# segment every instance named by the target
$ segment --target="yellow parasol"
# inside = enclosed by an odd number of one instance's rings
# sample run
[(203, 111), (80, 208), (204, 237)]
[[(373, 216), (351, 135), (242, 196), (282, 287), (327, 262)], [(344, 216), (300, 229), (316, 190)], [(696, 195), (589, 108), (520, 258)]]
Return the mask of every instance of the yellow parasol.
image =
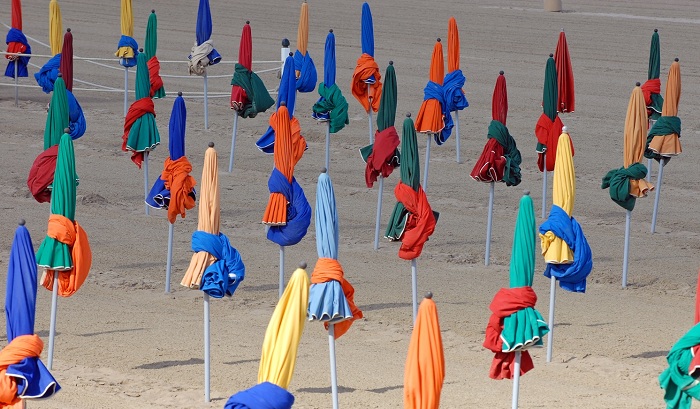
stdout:
[[(132, 0), (121, 0), (121, 32), (123, 36), (133, 37), (133, 24)], [(119, 47), (115, 55), (120, 58), (134, 58), (134, 51), (131, 47), (123, 46), (124, 47)]]
[[(297, 50), (302, 54), (300, 55), (305, 56), (307, 52), (308, 42), (309, 27), (308, 14), (308, 4), (305, 0), (301, 6), (299, 21), (298, 25), (297, 42)], [(301, 73), (299, 70), (295, 70), (296, 78), (300, 77)]]
[(298, 345), (306, 322), (310, 283), (308, 275), (305, 269), (307, 264), (303, 263), (292, 275), (275, 309), (267, 328), (263, 344), (258, 377), (258, 383), (271, 382), (287, 390), (291, 381), (296, 361)]
[(51, 0), (49, 6), (49, 40), (52, 56), (61, 53), (62, 47), (63, 33), (61, 11), (57, 0)]
[[(641, 161), (645, 150), (646, 140), (646, 132), (648, 128), (648, 123), (645, 102), (643, 92), (638, 84), (634, 89), (631, 95), (625, 120), (623, 157), (624, 155), (624, 168), (628, 168), (633, 165)], [(629, 194), (634, 197), (645, 197), (649, 191), (654, 187), (643, 178), (640, 179), (631, 179), (630, 182)]]

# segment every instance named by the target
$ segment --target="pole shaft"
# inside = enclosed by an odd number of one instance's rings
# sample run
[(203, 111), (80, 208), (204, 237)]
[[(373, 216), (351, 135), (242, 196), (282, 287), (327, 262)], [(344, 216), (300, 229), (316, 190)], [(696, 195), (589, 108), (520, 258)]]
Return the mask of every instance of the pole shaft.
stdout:
[(542, 216), (543, 220), (546, 216), (547, 198), (547, 181), (546, 158), (546, 151), (543, 158), (544, 164), (543, 176), (542, 195)]
[(239, 114), (235, 111), (234, 110), (234, 115), (232, 135), (230, 155), (229, 165), (228, 172), (231, 173), (233, 169), (234, 159), (235, 145), (237, 133), (238, 120)]
[(487, 267), (490, 263), (490, 249), (491, 245), (492, 225), (493, 211), (495, 188), (495, 182), (490, 182), (489, 199), (489, 203), (487, 221), (487, 234), (486, 241), (485, 260), (485, 264)]
[(333, 409), (338, 409), (339, 404), (338, 399), (337, 371), (336, 358), (335, 347), (334, 324), (330, 322), (328, 330), (329, 352), (330, 358), (331, 380), (332, 391)]
[(143, 162), (144, 184), (144, 194), (145, 210), (145, 214), (148, 215), (150, 214), (150, 206), (145, 202), (148, 196), (149, 190), (148, 183), (149, 185), (148, 165), (149, 151), (143, 151)]
[(17, 108), (18, 104), (18, 89), (19, 91), (18, 82), (18, 69), (19, 57), (15, 57), (14, 62), (14, 72), (15, 92), (15, 105)]
[(423, 181), (422, 186), (424, 191), (427, 191), (428, 179), (429, 168), (430, 154), (430, 150), (431, 144), (432, 134), (427, 134), (426, 153), (426, 157), (424, 166), (424, 170)]
[(203, 98), (204, 104), (204, 126), (205, 130), (209, 128), (208, 123), (208, 80), (206, 70), (203, 77), (203, 88), (204, 94)]
[(631, 210), (627, 210), (626, 215), (625, 229), (624, 250), (623, 261), (622, 284), (623, 289), (627, 286), (628, 264), (629, 249), (630, 235)]
[(209, 294), (204, 293), (203, 299), (204, 307), (204, 375), (205, 403), (210, 403), (210, 313)]
[(280, 246), (279, 273), (279, 298), (281, 298), (284, 290), (284, 272), (285, 252), (285, 248), (284, 246)]
[(380, 173), (379, 178), (379, 183), (377, 205), (377, 210), (375, 228), (374, 246), (374, 250), (378, 250), (379, 246), (380, 225), (381, 217), (382, 206), (383, 194), (383, 186), (384, 178)]
[(373, 111), (371, 101), (370, 94), (371, 96), (371, 84), (367, 83), (367, 92), (369, 104), (368, 118), (369, 120), (369, 138), (370, 144), (374, 144), (373, 120), (373, 114), (372, 116)]
[(329, 174), (330, 168), (329, 169), (330, 158), (330, 120), (326, 122), (326, 130), (325, 151), (325, 164), (326, 170)]
[(522, 355), (521, 351), (515, 351), (514, 368), (513, 384), (512, 403), (512, 409), (517, 409), (518, 407), (519, 389), (519, 385), (521, 368), (521, 355)]
[(54, 350), (54, 343), (56, 331), (57, 300), (58, 296), (58, 271), (54, 271), (54, 278), (52, 292), (50, 320), (49, 348), (48, 351), (48, 364), (47, 366), (49, 370), (52, 370)]
[(659, 165), (657, 176), (657, 182), (655, 188), (656, 192), (655, 195), (651, 226), (651, 233), (655, 233), (655, 229), (657, 218), (658, 208), (662, 181), (663, 171), (665, 164), (666, 160), (665, 158), (661, 158)]
[(174, 224), (170, 223), (169, 222), (168, 241), (166, 271), (165, 294), (170, 293), (171, 270), (172, 266), (173, 237), (174, 233)]
[(651, 179), (651, 173), (652, 169), (653, 161), (650, 157), (647, 162), (647, 165), (648, 171), (646, 175), (646, 180), (648, 183)]
[(454, 124), (455, 122), (455, 127), (456, 149), (456, 161), (457, 163), (461, 163), (461, 151), (460, 142), (459, 121), (459, 111), (454, 111), (455, 117)]
[(126, 117), (128, 110), (128, 67), (124, 67), (124, 116)]
[(413, 317), (414, 324), (417, 317), (417, 312), (418, 308), (417, 303), (417, 264), (416, 259), (412, 259), (411, 262), (412, 284)]
[(547, 345), (546, 362), (550, 363), (552, 358), (553, 342), (554, 316), (555, 306), (556, 284), (556, 278), (553, 276), (551, 276), (550, 281), (550, 290), (549, 309), (548, 322), (549, 328), (549, 332), (547, 338)]

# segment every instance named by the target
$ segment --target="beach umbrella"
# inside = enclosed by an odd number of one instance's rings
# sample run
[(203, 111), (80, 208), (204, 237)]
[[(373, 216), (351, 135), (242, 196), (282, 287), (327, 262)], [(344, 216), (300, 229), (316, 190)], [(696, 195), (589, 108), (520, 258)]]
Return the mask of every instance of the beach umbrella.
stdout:
[(138, 45), (136, 41), (133, 37), (133, 23), (132, 0), (121, 0), (120, 14), (121, 36), (118, 42), (115, 56), (119, 58), (119, 62), (124, 68), (124, 115), (127, 116), (128, 102), (128, 68), (137, 65)]
[(240, 254), (230, 243), (229, 237), (220, 232), (220, 188), (218, 182), (218, 162), (214, 143), (210, 142), (205, 154), (201, 182), (198, 226), (196, 231), (192, 234), (191, 248), (194, 253), (189, 266), (181, 282), (183, 286), (194, 289), (200, 289), (203, 293), (204, 315), (204, 395), (206, 403), (210, 402), (210, 297), (216, 298), (231, 297), (245, 277), (245, 267)]
[(463, 89), (466, 79), (460, 67), (460, 46), (458, 29), (455, 17), (450, 17), (448, 24), (448, 72), (444, 79), (445, 101), (448, 111), (455, 113), (454, 125), (455, 129), (456, 147), (456, 159), (457, 163), (461, 163), (461, 153), (459, 129), (459, 111), (469, 106)]
[(572, 66), (565, 33), (562, 29), (559, 36), (554, 55), (557, 74), (557, 85), (558, 89), (557, 96), (557, 112), (566, 113), (574, 112), (575, 108), (575, 92), (574, 79)]
[(65, 84), (68, 107), (68, 114), (70, 134), (73, 140), (77, 139), (84, 135), (86, 128), (86, 122), (82, 108), (72, 92), (73, 86), (73, 36), (70, 28), (68, 28), (64, 36), (62, 51), (60, 55), (60, 61), (59, 70)]
[(440, 397), (445, 375), (445, 360), (436, 304), (432, 299), (432, 293), (428, 293), (420, 304), (409, 344), (404, 373), (404, 409), (433, 409), (439, 407)]
[[(286, 58), (279, 86), (276, 105), (277, 109), (283, 104), (285, 104), (291, 121), (297, 121), (294, 117), (294, 110), (296, 98), (296, 91), (295, 86), (296, 82), (294, 74), (293, 55), (291, 54)], [(263, 152), (267, 154), (273, 154), (275, 141), (275, 131), (272, 126), (269, 126), (265, 133), (256, 142), (256, 146)]]
[(532, 288), (535, 265), (535, 219), (533, 202), (527, 190), (520, 201), (515, 227), (510, 265), (509, 288), (501, 288), (494, 297), (489, 307), (492, 313), (485, 331), (484, 347), (495, 353), (489, 374), (490, 378), (498, 380), (505, 379), (513, 379), (512, 409), (518, 408), (519, 384), (519, 377), (535, 367), (527, 349), (542, 345), (542, 338), (549, 330), (547, 324), (542, 316), (535, 308), (537, 296)]
[(5, 58), (8, 59), (8, 64), (4, 75), (15, 79), (15, 105), (18, 106), (18, 77), (28, 77), (28, 72), (27, 68), (30, 56), (21, 56), (11, 55), (12, 53), (23, 54), (31, 54), (31, 48), (26, 37), (22, 31), (22, 21), (21, 0), (12, 0), (11, 7), (12, 11), (11, 26), (7, 34), (6, 39), (7, 48)]
[(43, 349), (43, 341), (34, 333), (37, 287), (37, 271), (35, 254), (30, 235), (24, 220), (20, 220), (19, 226), (16, 230), (10, 251), (5, 302), (5, 313), (8, 344), (0, 352), (0, 374), (3, 386), (0, 393), (0, 405), (7, 408), (12, 407), (24, 408), (22, 399), (33, 399), (48, 398), (60, 390), (60, 386), (40, 359), (40, 355)]
[(522, 161), (520, 153), (513, 138), (505, 125), (508, 107), (506, 81), (503, 71), (500, 71), (494, 90), (492, 100), (492, 120), (488, 129), (487, 142), (470, 175), (474, 180), (489, 183), (489, 202), (487, 222), (487, 232), (485, 256), (485, 265), (490, 265), (490, 251), (495, 182), (504, 182), (508, 186), (517, 186), (521, 181), (520, 165)]
[(669, 71), (661, 116), (655, 122), (649, 131), (647, 138), (645, 154), (645, 157), (659, 161), (659, 168), (657, 176), (656, 190), (652, 217), (651, 232), (654, 234), (655, 230), (664, 166), (669, 162), (672, 157), (677, 156), (682, 152), (680, 140), (681, 132), (681, 121), (678, 115), (678, 107), (681, 91), (681, 81), (680, 66), (677, 57), (672, 64)]
[(301, 6), (297, 37), (297, 49), (294, 55), (294, 64), (296, 80), (295, 88), (300, 92), (310, 92), (314, 90), (317, 82), (317, 72), (314, 63), (307, 50), (308, 44), (309, 25), (308, 18), (308, 3), (304, 0)]
[(363, 107), (368, 114), (369, 124), (369, 141), (371, 145), (374, 141), (372, 111), (377, 112), (379, 107), (379, 102), (382, 91), (381, 77), (378, 66), (374, 59), (374, 42), (373, 23), (371, 11), (368, 3), (364, 2), (362, 5), (361, 22), (361, 43), (362, 53), (357, 62), (357, 64), (352, 76), (351, 89), (353, 95)]
[(180, 91), (174, 102), (169, 123), (169, 156), (165, 161), (163, 171), (152, 187), (146, 199), (146, 204), (154, 208), (167, 210), (167, 215), (169, 223), (165, 292), (170, 293), (170, 283), (172, 259), (174, 224), (178, 215), (185, 219), (186, 211), (194, 208), (196, 197), (195, 187), (196, 182), (190, 174), (192, 166), (185, 154), (186, 112), (185, 102)]
[(49, 43), (51, 50), (51, 54), (55, 55), (60, 53), (62, 48), (62, 35), (63, 35), (61, 10), (57, 0), (50, 0), (49, 5)]
[(73, 86), (73, 36), (69, 27), (64, 34), (60, 60), (59, 70), (62, 75), (67, 90), (72, 92)]
[(52, 146), (58, 145), (65, 129), (69, 127), (69, 110), (65, 83), (60, 75), (56, 80), (47, 116), (44, 134), (44, 151)]
[(320, 98), (313, 106), (312, 117), (319, 121), (326, 122), (326, 136), (325, 165), (328, 172), (330, 168), (330, 133), (336, 133), (349, 124), (348, 111), (348, 104), (340, 89), (335, 82), (336, 74), (335, 37), (331, 28), (326, 38), (324, 58), (324, 81), (319, 83), (318, 90)]
[(415, 123), (417, 132), (427, 134), (426, 157), (423, 180), (423, 187), (427, 189), (429, 163), (430, 153), (431, 135), (433, 135), (437, 144), (441, 145), (449, 138), (453, 126), (453, 122), (445, 100), (444, 77), (444, 63), (442, 43), (440, 38), (438, 38), (434, 47), (431, 60), (429, 76), (429, 80), (424, 90), (424, 100), (421, 106)]
[[(150, 96), (150, 88), (149, 73), (146, 54), (142, 52), (137, 56), (138, 62), (135, 89), (135, 101), (131, 104), (124, 121), (124, 132), (122, 136), (122, 151), (131, 151), (131, 159), (140, 169), (143, 163), (144, 177), (144, 197), (146, 201), (149, 192), (148, 165), (149, 152), (155, 149), (160, 143), (160, 136), (155, 121), (155, 112), (153, 100)], [(149, 206), (145, 205), (146, 214), (149, 214)]]
[(57, 296), (69, 297), (77, 292), (88, 276), (92, 261), (92, 254), (86, 233), (75, 219), (77, 175), (75, 168), (75, 161), (73, 141), (66, 132), (61, 138), (58, 150), (58, 155), (51, 196), (51, 214), (49, 218), (47, 234), (36, 253), (37, 266), (45, 268), (40, 281), (42, 286), (52, 292), (52, 302), (49, 341), (48, 362), (48, 368), (52, 370), (56, 318)]
[[(553, 203), (549, 217), (539, 228), (542, 253), (546, 266), (544, 275), (550, 279), (550, 297), (548, 322), (554, 329), (554, 317), (556, 280), (562, 289), (572, 292), (584, 293), (586, 289), (586, 279), (593, 267), (592, 255), (591, 250), (580, 225), (572, 215), (574, 206), (576, 186), (575, 175), (570, 138), (565, 126), (557, 146), (557, 156), (554, 170), (553, 183)], [(547, 362), (551, 362), (553, 342), (553, 330), (548, 334), (547, 355)]]
[(153, 9), (149, 16), (146, 29), (146, 34), (144, 42), (144, 52), (146, 56), (149, 73), (150, 89), (150, 96), (155, 99), (160, 98), (164, 98), (166, 94), (162, 79), (160, 76), (160, 63), (156, 55), (157, 53), (157, 17)]
[(324, 172), (319, 177), (317, 187), (315, 218), (317, 251), (319, 257), (311, 276), (311, 286), (309, 292), (308, 317), (309, 321), (322, 321), (328, 331), (331, 373), (332, 396), (333, 408), (338, 409), (338, 393), (335, 348), (335, 340), (347, 332), (354, 320), (363, 318), (363, 312), (354, 304), (354, 287), (345, 279), (343, 269), (338, 260), (338, 248), (339, 236), (338, 217), (334, 192), (330, 177)]
[(385, 82), (380, 101), (380, 105), (377, 117), (377, 130), (374, 143), (360, 149), (362, 157), (366, 164), (365, 171), (365, 181), (368, 188), (372, 187), (378, 179), (379, 183), (375, 228), (374, 249), (378, 251), (379, 243), (379, 232), (382, 206), (384, 178), (388, 177), (395, 167), (399, 166), (400, 156), (397, 148), (400, 142), (395, 126), (395, 122), (397, 102), (397, 87), (396, 76), (392, 61), (390, 61), (385, 74)]
[(305, 235), (310, 224), (311, 216), (311, 208), (303, 190), (294, 177), (294, 167), (302, 157), (306, 144), (304, 137), (300, 135), (301, 130), (298, 122), (295, 117), (290, 121), (289, 112), (283, 102), (270, 119), (270, 125), (274, 130), (277, 139), (274, 151), (274, 167), (268, 182), (270, 193), (269, 200), (261, 222), (269, 226), (266, 238), (280, 246), (280, 281), (279, 294), (282, 295), (284, 284), (284, 247), (294, 245), (300, 242)]
[(626, 216), (624, 250), (622, 280), (623, 289), (627, 284), (627, 277), (631, 215), (638, 197), (646, 197), (649, 191), (654, 189), (653, 185), (649, 184), (644, 178), (647, 172), (646, 167), (640, 162), (645, 149), (647, 122), (646, 109), (639, 81), (632, 92), (629, 101), (625, 121), (623, 147), (623, 167), (609, 171), (603, 178), (601, 188), (605, 189), (609, 188), (609, 193), (613, 202), (626, 209)]
[(258, 375), (258, 384), (269, 382), (287, 390), (291, 381), (295, 367), (299, 342), (305, 325), (308, 304), (310, 283), (306, 270), (306, 264), (302, 263), (292, 275), (274, 311), (266, 330), (263, 343)]
[(188, 60), (189, 70), (190, 75), (194, 74), (203, 77), (204, 105), (204, 127), (208, 130), (208, 92), (207, 67), (219, 63), (222, 57), (214, 47), (211, 38), (213, 28), (210, 9), (209, 0), (199, 0), (198, 12), (196, 26), (196, 40)]
[(294, 396), (286, 390), (270, 382), (264, 382), (247, 389), (239, 392), (231, 396), (225, 404), (224, 409), (256, 409), (260, 408), (273, 409), (291, 409), (294, 402)]
[(239, 62), (235, 65), (235, 69), (231, 83), (232, 87), (231, 96), (231, 107), (234, 111), (234, 118), (232, 136), (231, 149), (228, 172), (231, 173), (233, 168), (235, 145), (238, 123), (238, 117), (249, 118), (254, 118), (257, 114), (265, 111), (275, 103), (264, 84), (258, 75), (252, 71), (252, 36), (249, 21), (246, 21), (242, 31), (238, 54)]
[(402, 163), (400, 168), (401, 178), (394, 191), (397, 201), (389, 221), (385, 235), (389, 240), (402, 242), (398, 254), (401, 259), (411, 260), (412, 274), (413, 309), (413, 318), (415, 322), (417, 311), (417, 265), (416, 260), (422, 252), (423, 246), (434, 231), (439, 214), (432, 211), (426, 195), (420, 184), (420, 171), (415, 126), (408, 113), (403, 125), (403, 136), (401, 144)]
[[(661, 94), (660, 69), (660, 43), (658, 29), (654, 29), (654, 33), (651, 40), (649, 60), (648, 71), (648, 79), (641, 87), (643, 92), (647, 109), (647, 113), (649, 120), (649, 128), (651, 128), (655, 122), (661, 115), (663, 104), (663, 98)], [(652, 158), (648, 158), (647, 162), (648, 172), (646, 178), (649, 182), (652, 169)]]

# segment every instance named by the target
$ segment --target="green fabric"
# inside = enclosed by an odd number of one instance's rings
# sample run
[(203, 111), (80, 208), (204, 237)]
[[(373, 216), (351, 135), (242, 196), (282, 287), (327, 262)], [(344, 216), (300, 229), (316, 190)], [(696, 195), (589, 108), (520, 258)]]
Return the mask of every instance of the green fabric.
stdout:
[[(144, 52), (146, 55), (147, 60), (149, 60), (157, 54), (157, 18), (155, 12), (152, 12), (149, 16), (147, 24), (145, 40)], [(159, 98), (164, 98), (166, 94), (164, 86), (157, 90), (156, 90), (153, 96), (154, 99)]]
[[(420, 167), (417, 142), (417, 138), (413, 120), (409, 116), (404, 120), (401, 145), (401, 152), (402, 158), (400, 168), (401, 182), (411, 187), (417, 191), (420, 185)], [(385, 236), (392, 240), (399, 240), (403, 232), (408, 213), (403, 204), (399, 202), (397, 202), (390, 217)]]
[[(76, 185), (77, 177), (75, 166), (75, 160), (73, 142), (69, 134), (63, 134), (60, 140), (52, 191), (51, 192), (51, 214), (63, 215), (72, 221), (75, 220), (76, 197), (77, 193)], [(65, 244), (47, 236), (42, 242), (36, 254), (37, 264), (42, 267), (50, 269), (65, 270), (73, 267), (70, 248)]]
[(233, 77), (231, 81), (231, 85), (237, 85), (244, 89), (246, 93), (248, 101), (244, 106), (243, 110), (239, 111), (239, 115), (245, 118), (253, 118), (259, 113), (264, 112), (276, 103), (271, 97), (264, 84), (257, 74), (250, 71), (241, 64), (236, 63)]
[(652, 36), (650, 50), (649, 60), (648, 75), (648, 79), (656, 79), (660, 78), (660, 45), (659, 36), (658, 32), (654, 32)]
[(610, 188), (609, 194), (611, 198), (615, 203), (624, 208), (631, 211), (633, 210), (637, 199), (629, 194), (631, 179), (639, 180), (645, 178), (648, 169), (641, 163), (636, 163), (627, 168), (623, 167), (609, 171), (602, 180), (602, 189)]
[(69, 113), (66, 88), (64, 80), (59, 76), (54, 83), (54, 88), (49, 108), (45, 127), (44, 138), (44, 150), (58, 144), (66, 128), (69, 128)]
[(651, 114), (649, 118), (654, 120), (658, 120), (661, 116), (662, 109), (664, 100), (660, 94), (651, 94), (650, 97), (651, 101), (651, 105), (647, 106), (647, 108), (651, 108)]
[(558, 86), (557, 81), (557, 74), (555, 62), (553, 58), (549, 57), (546, 64), (543, 93), (543, 102), (542, 104), (544, 113), (553, 121), (556, 119), (557, 115)]
[(660, 116), (649, 131), (647, 136), (646, 147), (644, 155), (646, 158), (660, 160), (662, 156), (648, 149), (651, 142), (655, 136), (664, 136), (673, 134), (677, 134), (680, 139), (681, 133), (681, 121), (679, 117), (675, 116)]
[(313, 112), (320, 114), (329, 113), (330, 119), (330, 133), (336, 133), (349, 124), (348, 111), (348, 104), (346, 99), (342, 94), (340, 89), (335, 83), (330, 87), (326, 87), (323, 81), (318, 85), (318, 93), (323, 99), (315, 103), (313, 107)]
[(509, 133), (507, 127), (497, 120), (492, 120), (488, 128), (488, 138), (495, 138), (500, 145), (504, 148), (504, 155), (506, 162), (503, 179), (507, 186), (517, 186), (521, 181), (521, 172), (520, 165), (522, 161), (521, 154), (517, 148), (515, 140)]
[[(140, 152), (153, 150), (160, 142), (160, 136), (155, 122), (155, 118), (154, 114), (146, 113), (135, 121), (130, 130), (127, 141), (127, 146), (136, 152)], [(139, 53), (137, 57), (137, 66), (135, 90), (136, 99), (150, 98), (150, 86), (149, 73), (147, 65), (147, 58), (145, 53)]]
[(372, 152), (374, 144), (371, 144), (364, 147), (360, 148), (360, 153), (364, 162), (366, 163), (368, 159), (368, 158)]
[(380, 132), (394, 125), (395, 121), (397, 105), (397, 84), (395, 70), (393, 65), (389, 65), (386, 70), (382, 92), (379, 109), (377, 115), (377, 131)]
[[(525, 287), (531, 287), (534, 279), (536, 243), (536, 226), (533, 201), (529, 195), (524, 195), (521, 199), (515, 226), (510, 265), (510, 288)], [(524, 308), (504, 318), (504, 326), (501, 335), (503, 342), (503, 352), (510, 352), (516, 349), (538, 345), (542, 345), (542, 339), (550, 330), (541, 314), (533, 308)]]
[(668, 409), (691, 409), (692, 399), (700, 400), (700, 383), (697, 383), (695, 378), (688, 374), (689, 367), (693, 358), (691, 350), (693, 347), (700, 344), (700, 324), (697, 324), (682, 337), (677, 342), (668, 353), (667, 360), (669, 367), (659, 375), (659, 383), (661, 388), (665, 389), (664, 399)]

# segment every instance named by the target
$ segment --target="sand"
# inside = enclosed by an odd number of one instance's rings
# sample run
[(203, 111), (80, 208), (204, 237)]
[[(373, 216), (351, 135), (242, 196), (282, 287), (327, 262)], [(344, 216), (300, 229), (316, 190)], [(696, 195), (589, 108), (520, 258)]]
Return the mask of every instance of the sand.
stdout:
[[(532, 351), (536, 368), (521, 379), (521, 408), (659, 408), (664, 404), (657, 379), (671, 345), (692, 326), (700, 237), (698, 163), (700, 55), (695, 51), (700, 33), (700, 13), (692, 0), (607, 2), (601, 0), (565, 1), (563, 13), (544, 13), (541, 1), (409, 1), (373, 1), (376, 58), (382, 70), (393, 59), (399, 86), (397, 125), (406, 112), (418, 113), (435, 37), (447, 38), (447, 19), (454, 14), (459, 26), (469, 108), (460, 113), (463, 164), (456, 163), (454, 138), (432, 151), (428, 197), (441, 220), (418, 262), (418, 293), (433, 292), (438, 308), (446, 358), (446, 374), (441, 403), (443, 408), (508, 407), (512, 382), (488, 379), (492, 354), (481, 346), (493, 294), (508, 283), (508, 267), (516, 209), (523, 190), (530, 190), (539, 216), (541, 209), (541, 175), (536, 169), (534, 126), (539, 116), (545, 63), (562, 27), (566, 29), (576, 80), (577, 111), (563, 117), (576, 146), (577, 197), (574, 212), (591, 244), (595, 264), (585, 294), (557, 293), (554, 360), (546, 365), (544, 348)], [(59, 300), (54, 370), (63, 390), (50, 400), (30, 403), (30, 408), (221, 408), (230, 395), (255, 384), (263, 336), (277, 298), (278, 246), (266, 240), (260, 221), (268, 198), (267, 181), (273, 158), (260, 153), (253, 144), (267, 127), (268, 114), (240, 121), (234, 173), (226, 173), (233, 116), (224, 97), (209, 100), (209, 130), (204, 131), (202, 99), (188, 98), (187, 153), (199, 181), (207, 142), (214, 141), (219, 157), (223, 230), (241, 253), (247, 267), (246, 279), (232, 298), (211, 301), (212, 403), (203, 404), (202, 293), (178, 285), (191, 257), (189, 242), (197, 220), (195, 210), (175, 224), (172, 293), (164, 294), (167, 224), (164, 210), (144, 216), (143, 175), (120, 149), (123, 122), (122, 93), (75, 91), (89, 123), (86, 135), (75, 143), (79, 183), (77, 217), (90, 236), (94, 257), (90, 278), (74, 297)], [(364, 185), (364, 166), (357, 150), (368, 142), (367, 117), (350, 92), (350, 78), (360, 51), (360, 1), (310, 2), (310, 52), (322, 76), (324, 40), (330, 27), (337, 39), (338, 82), (350, 103), (350, 125), (332, 138), (330, 171), (340, 212), (340, 260), (356, 290), (355, 300), (366, 316), (336, 343), (341, 407), (395, 408), (402, 407), (403, 370), (411, 329), (410, 263), (397, 258), (398, 244), (382, 241), (379, 251), (372, 251), (377, 191)], [(627, 102), (635, 82), (646, 80), (650, 37), (655, 27), (661, 34), (662, 84), (674, 57), (680, 57), (683, 85), (679, 114), (683, 121), (683, 154), (666, 166), (656, 235), (649, 232), (654, 197), (640, 199), (633, 213), (628, 288), (620, 289), (625, 214), (600, 187), (602, 175), (622, 164), (622, 133)], [(44, 236), (49, 206), (35, 203), (24, 183), (31, 163), (40, 151), (49, 96), (36, 89), (20, 89), (20, 106), (15, 108), (13, 88), (0, 87), (1, 142), (0, 270), (4, 278), (12, 235), (19, 218), (25, 218), (36, 248)], [(507, 75), (510, 109), (507, 123), (523, 155), (523, 183), (516, 187), (496, 186), (491, 266), (483, 266), (489, 185), (473, 181), (468, 175), (486, 140), (492, 91), (499, 69)], [(281, 38), (288, 37), (295, 49), (299, 2), (261, 0), (253, 2), (212, 2), (215, 46), (228, 62), (236, 59), (242, 24), (252, 21), (255, 60), (278, 60)], [(62, 0), (63, 27), (73, 29), (75, 55), (110, 58), (120, 37), (118, 1)], [(291, 388), (298, 408), (330, 408), (330, 383), (326, 332), (319, 323), (309, 323), (302, 338)], [(134, 2), (135, 38), (142, 43), (149, 11), (156, 7), (159, 21), (159, 59), (184, 61), (194, 40), (197, 1)], [(312, 204), (324, 153), (324, 128), (310, 117), (316, 93), (298, 95), (296, 114), (310, 146), (294, 172)], [(166, 78), (167, 99), (155, 101), (162, 141), (151, 157), (151, 182), (167, 157), (167, 125), (175, 92), (201, 92), (201, 80)], [(24, 2), (24, 33), (45, 43), (48, 39), (47, 2)], [(76, 61), (75, 78), (116, 88), (123, 86), (122, 71)], [(313, 225), (302, 243), (287, 249), (287, 279), (298, 262), (307, 261), (310, 273), (317, 258)], [(49, 328), (50, 292), (38, 289), (36, 331), (46, 342)], [(232, 65), (212, 67), (209, 90), (228, 94)], [(545, 264), (538, 256), (534, 287), (540, 298), (537, 308), (547, 316), (549, 283), (541, 274)], [(394, 204), (393, 188), (400, 175), (396, 172), (385, 182), (383, 227)], [(163, 74), (187, 75), (186, 64), (163, 64)], [(32, 40), (34, 54), (48, 54), (48, 48)], [(262, 76), (269, 88), (278, 83), (274, 73)], [(9, 5), (4, 5), (0, 21), (10, 24)], [(422, 161), (427, 139), (418, 137)]]

